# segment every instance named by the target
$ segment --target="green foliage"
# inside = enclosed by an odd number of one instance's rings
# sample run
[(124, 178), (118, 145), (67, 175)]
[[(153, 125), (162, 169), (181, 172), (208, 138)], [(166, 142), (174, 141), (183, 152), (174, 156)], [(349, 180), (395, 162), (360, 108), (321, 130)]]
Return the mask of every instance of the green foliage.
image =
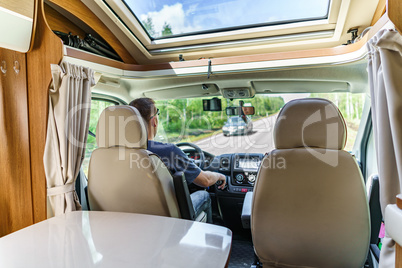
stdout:
[(255, 107), (255, 116), (268, 116), (272, 114), (277, 113), (283, 106), (284, 105), (284, 101), (282, 97), (271, 97), (268, 95), (258, 95), (251, 99), (246, 101), (245, 104), (250, 104)]
[(152, 20), (152, 18), (148, 16), (146, 19), (142, 21), (143, 26), (150, 36), (156, 38), (154, 37), (163, 36), (169, 36), (173, 34), (172, 28), (171, 25), (166, 22), (164, 24), (161, 32), (160, 33), (155, 30)]
[(341, 93), (312, 93), (309, 97), (316, 98), (322, 98), (327, 99), (331, 101), (338, 107), (346, 121), (350, 122), (355, 121), (360, 121), (365, 100), (365, 94)]
[(338, 107), (342, 114), (346, 122), (347, 128), (347, 140), (345, 148), (346, 151), (352, 151), (353, 147), (357, 134), (360, 123), (365, 100), (365, 94), (339, 93), (312, 93), (309, 97), (316, 98), (322, 98), (327, 99), (331, 101)]
[(166, 21), (163, 26), (162, 35), (163, 36), (169, 36), (173, 34), (171, 27)]
[(148, 33), (151, 37), (155, 37), (156, 34), (153, 24), (151, 17), (148, 16), (146, 20), (144, 21), (142, 21), (142, 23), (144, 27)]

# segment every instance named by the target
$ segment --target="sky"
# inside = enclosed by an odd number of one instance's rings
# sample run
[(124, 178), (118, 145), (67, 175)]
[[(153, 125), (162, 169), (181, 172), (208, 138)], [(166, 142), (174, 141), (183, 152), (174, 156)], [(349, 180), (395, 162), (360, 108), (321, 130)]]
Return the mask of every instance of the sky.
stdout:
[(328, 0), (223, 0), (125, 0), (125, 1), (140, 21), (144, 21), (148, 16), (152, 19), (155, 31), (160, 33), (165, 22), (170, 25), (174, 34), (178, 34), (236, 26), (287, 20), (317, 17), (322, 17), (327, 15), (328, 5)]

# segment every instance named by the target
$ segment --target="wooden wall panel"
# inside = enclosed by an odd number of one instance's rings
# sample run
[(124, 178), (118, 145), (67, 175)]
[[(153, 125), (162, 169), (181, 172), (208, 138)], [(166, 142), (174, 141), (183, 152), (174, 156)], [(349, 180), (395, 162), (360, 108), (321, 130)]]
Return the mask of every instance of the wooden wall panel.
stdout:
[(30, 141), (32, 179), (32, 191), (33, 197), (34, 219), (35, 223), (47, 218), (46, 205), (46, 179), (44, 170), (43, 159), (46, 137), (48, 106), (48, 91), (51, 80), (51, 64), (59, 64), (63, 56), (63, 49), (62, 42), (51, 30), (47, 24), (44, 15), (44, 5), (43, 0), (39, 4), (37, 25), (34, 43), (32, 50), (27, 55), (28, 104)]
[[(33, 220), (31, 184), (30, 155), (27, 98), (26, 69), (26, 58), (25, 54), (20, 53), (4, 49), (0, 49), (0, 64), (6, 69), (6, 73), (0, 72), (0, 237), (32, 224)], [(19, 72), (14, 71), (13, 67), (15, 62), (18, 62), (19, 68)]]

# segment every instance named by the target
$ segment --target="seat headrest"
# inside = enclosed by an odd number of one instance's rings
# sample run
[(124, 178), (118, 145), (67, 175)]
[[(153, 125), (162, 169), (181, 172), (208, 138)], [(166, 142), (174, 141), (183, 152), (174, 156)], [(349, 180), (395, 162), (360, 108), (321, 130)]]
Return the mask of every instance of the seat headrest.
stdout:
[(275, 125), (274, 134), (275, 145), (277, 149), (285, 149), (305, 147), (312, 147), (328, 149), (341, 150), (344, 148), (346, 141), (346, 127), (344, 119), (338, 108), (330, 100), (315, 98), (307, 98), (290, 101), (284, 106), (279, 114)]
[(116, 146), (122, 146), (130, 148), (143, 149), (147, 149), (147, 144), (148, 138), (147, 131), (144, 120), (138, 110), (132, 106), (121, 105), (117, 106), (111, 106), (107, 108), (101, 113), (96, 130), (96, 139), (98, 147), (104, 147), (106, 148)]

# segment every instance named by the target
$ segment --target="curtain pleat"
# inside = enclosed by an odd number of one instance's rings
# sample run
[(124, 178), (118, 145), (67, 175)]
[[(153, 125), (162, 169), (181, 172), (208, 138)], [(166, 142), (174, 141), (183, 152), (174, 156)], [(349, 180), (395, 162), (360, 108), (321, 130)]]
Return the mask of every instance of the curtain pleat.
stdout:
[[(380, 185), (380, 202), (383, 215), (385, 215), (385, 208), (388, 204), (392, 204), (396, 203), (396, 195), (401, 193), (402, 177), (402, 37), (398, 32), (391, 30), (382, 30), (368, 42), (369, 57), (368, 62), (369, 81), (370, 85), (372, 115)], [(395, 243), (386, 233), (381, 251), (380, 262), (380, 268), (391, 267), (395, 267), (395, 254), (394, 247)]]
[(48, 124), (44, 158), (44, 163), (47, 182), (47, 194), (53, 215), (59, 215), (69, 211), (81, 210), (81, 207), (78, 197), (75, 191), (75, 181), (77, 177), (84, 158), (85, 148), (89, 125), (91, 98), (91, 88), (95, 83), (93, 70), (80, 66), (78, 66), (65, 62), (60, 65), (51, 65), (52, 76), (53, 80), (49, 92), (49, 107)]

